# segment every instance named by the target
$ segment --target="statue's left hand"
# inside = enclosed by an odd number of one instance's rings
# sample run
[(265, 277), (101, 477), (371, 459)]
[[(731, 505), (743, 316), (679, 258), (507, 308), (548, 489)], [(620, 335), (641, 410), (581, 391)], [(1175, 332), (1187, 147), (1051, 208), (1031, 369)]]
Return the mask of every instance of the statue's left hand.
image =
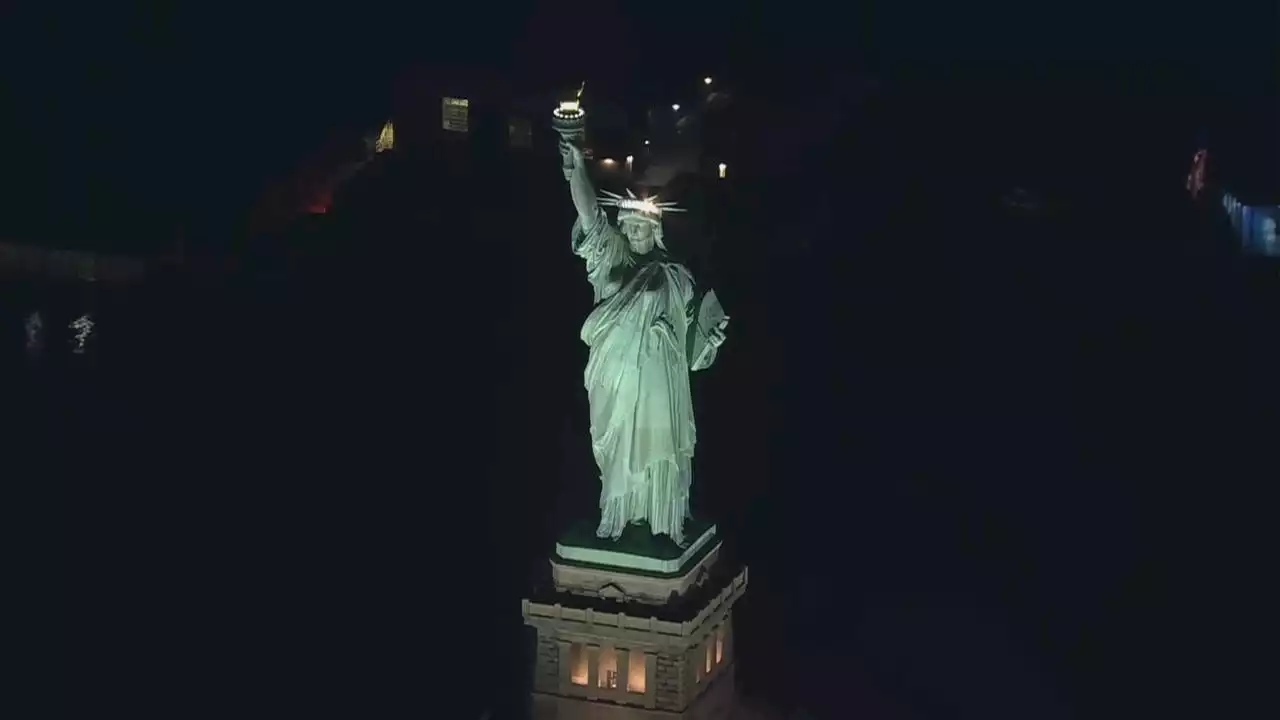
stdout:
[(725, 330), (729, 319), (726, 315), (717, 326), (708, 332), (708, 342), (718, 349), (723, 344), (726, 338)]

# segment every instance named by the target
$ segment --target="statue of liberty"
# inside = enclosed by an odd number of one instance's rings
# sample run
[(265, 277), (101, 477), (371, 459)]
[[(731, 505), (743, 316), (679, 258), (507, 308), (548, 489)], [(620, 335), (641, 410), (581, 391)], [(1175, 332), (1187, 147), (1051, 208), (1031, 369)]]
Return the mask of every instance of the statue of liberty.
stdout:
[[(713, 293), (707, 293), (698, 307), (694, 307), (694, 279), (688, 269), (668, 256), (663, 241), (662, 214), (680, 209), (653, 198), (608, 194), (597, 199), (580, 146), (569, 140), (561, 142), (563, 169), (577, 214), (572, 230), (572, 251), (585, 261), (587, 279), (593, 289), (595, 305), (583, 324), (580, 336), (590, 349), (584, 380), (590, 407), (590, 430), (593, 453), (601, 475), (600, 516), (597, 537), (618, 539), (628, 524), (647, 522), (653, 535), (664, 534), (684, 546), (684, 522), (690, 515), (689, 503), (696, 430), (689, 381), (690, 372), (710, 367), (723, 341), (727, 321)], [(617, 207), (617, 224), (611, 223), (603, 207)]]

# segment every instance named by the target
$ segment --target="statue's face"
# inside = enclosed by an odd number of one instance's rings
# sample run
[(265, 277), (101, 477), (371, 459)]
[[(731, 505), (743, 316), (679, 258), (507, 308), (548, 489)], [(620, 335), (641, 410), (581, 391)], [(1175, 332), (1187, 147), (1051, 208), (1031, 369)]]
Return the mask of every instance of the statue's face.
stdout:
[(649, 221), (633, 219), (627, 219), (620, 223), (621, 231), (627, 239), (631, 250), (636, 254), (643, 255), (651, 251), (655, 244), (654, 226)]

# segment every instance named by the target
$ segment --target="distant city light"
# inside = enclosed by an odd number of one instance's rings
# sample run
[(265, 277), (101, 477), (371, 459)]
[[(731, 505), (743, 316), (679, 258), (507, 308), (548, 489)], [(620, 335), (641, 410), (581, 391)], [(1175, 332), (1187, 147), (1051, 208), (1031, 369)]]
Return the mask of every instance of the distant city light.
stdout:
[(39, 352), (43, 346), (43, 321), (40, 313), (37, 311), (31, 314), (27, 319), (25, 323), (25, 328), (27, 340), (26, 346), (28, 351), (35, 353)]
[(375, 152), (383, 152), (394, 148), (394, 129), (392, 121), (387, 121), (384, 125), (375, 143)]
[(718, 168), (718, 175), (720, 179), (726, 178), (727, 172), (727, 165), (724, 163), (719, 163)]
[(643, 142), (644, 145), (647, 146), (651, 143), (650, 142), (647, 138)]
[(704, 84), (708, 85), (712, 84), (713, 80), (710, 76), (708, 76), (703, 79)]
[(74, 354), (84, 354), (87, 342), (94, 329), (95, 323), (87, 313), (70, 323), (69, 328), (75, 332), (72, 342)]
[(1200, 193), (1203, 189), (1205, 182), (1205, 169), (1207, 154), (1206, 149), (1199, 149), (1193, 157), (1193, 164), (1190, 172), (1187, 177), (1186, 188), (1190, 193), (1193, 198), (1197, 198)]
[(600, 161), (606, 165), (611, 165), (615, 163), (615, 161), (611, 158), (604, 158)]
[(625, 158), (625, 162), (629, 164), (633, 162), (635, 157), (631, 155), (627, 155)]
[(469, 132), (469, 100), (465, 98), (442, 97), (442, 128), (447, 131), (465, 133)]
[(673, 111), (679, 111), (681, 106), (678, 104), (672, 104), (672, 107), (671, 105)]

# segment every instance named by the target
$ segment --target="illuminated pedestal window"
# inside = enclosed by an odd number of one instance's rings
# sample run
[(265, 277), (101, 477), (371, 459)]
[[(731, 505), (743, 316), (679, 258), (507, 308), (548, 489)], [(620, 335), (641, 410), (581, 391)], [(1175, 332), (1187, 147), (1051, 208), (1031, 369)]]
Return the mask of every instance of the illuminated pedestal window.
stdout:
[(615, 690), (618, 686), (618, 660), (617, 651), (612, 648), (601, 648), (599, 655), (599, 663), (597, 677), (597, 687)]
[(709, 677), (716, 668), (726, 661), (726, 626), (722, 624), (714, 629), (711, 635), (706, 639), (694, 661), (696, 666), (695, 681), (700, 682)]
[[(588, 687), (594, 682), (596, 688), (609, 691), (624, 692), (641, 696), (646, 694), (651, 661), (643, 650), (635, 649), (591, 646), (576, 642), (567, 644), (566, 670), (570, 684), (581, 687)], [(596, 673), (593, 681), (590, 672), (590, 665), (594, 661)]]
[(630, 650), (628, 656), (628, 667), (627, 690), (632, 693), (643, 694), (646, 692), (646, 660), (644, 652), (639, 650)]
[(588, 675), (589, 673), (587, 651), (585, 646), (580, 643), (574, 643), (570, 646), (569, 655), (569, 670), (571, 683), (575, 685), (584, 686), (588, 685)]

